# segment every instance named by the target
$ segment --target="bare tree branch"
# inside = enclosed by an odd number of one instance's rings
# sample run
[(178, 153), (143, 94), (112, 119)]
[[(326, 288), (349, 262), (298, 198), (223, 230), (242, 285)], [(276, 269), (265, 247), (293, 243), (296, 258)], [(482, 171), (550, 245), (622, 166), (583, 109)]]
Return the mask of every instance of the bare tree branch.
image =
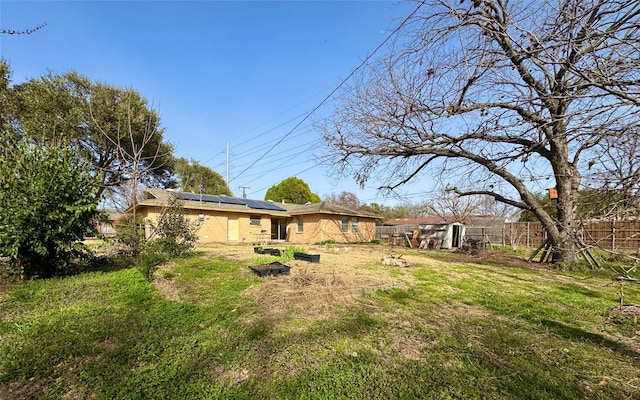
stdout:
[[(329, 148), (328, 158), (337, 166), (349, 165), (357, 182), (363, 185), (375, 176), (381, 188), (394, 189), (426, 175), (457, 177), (458, 192), (465, 195), (485, 195), (512, 206), (531, 211), (543, 224), (554, 247), (553, 261), (571, 260), (575, 258), (576, 233), (579, 228), (578, 193), (584, 186), (583, 178), (593, 184), (593, 162), (608, 154), (607, 145), (640, 131), (640, 5), (636, 0), (542, 0), (534, 2), (510, 2), (506, 0), (480, 0), (468, 1), (430, 0), (406, 27), (405, 36), (398, 36), (389, 56), (371, 64), (341, 96), (333, 115), (320, 125)], [(537, 192), (547, 177), (559, 196), (553, 216), (538, 204)], [(616, 187), (621, 188), (637, 182), (637, 164), (634, 160), (616, 168)]]

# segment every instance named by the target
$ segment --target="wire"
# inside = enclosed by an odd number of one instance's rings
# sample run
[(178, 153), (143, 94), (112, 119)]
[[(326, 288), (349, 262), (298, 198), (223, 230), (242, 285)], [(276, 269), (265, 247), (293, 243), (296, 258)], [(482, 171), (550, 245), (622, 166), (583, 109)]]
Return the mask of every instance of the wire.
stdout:
[(368, 55), (355, 69), (350, 72), (348, 76), (341, 81), (322, 101), (309, 112), (289, 131), (256, 160), (238, 174), (234, 179), (236, 179), (241, 176), (261, 160), (272, 151), (280, 144), (322, 106), (347, 82), (354, 76), (356, 72), (362, 68), (371, 58), (375, 54), (398, 32), (402, 29), (407, 22), (413, 17), (424, 4), (426, 0), (422, 0), (418, 5), (411, 14), (410, 14), (375, 48), (373, 52)]

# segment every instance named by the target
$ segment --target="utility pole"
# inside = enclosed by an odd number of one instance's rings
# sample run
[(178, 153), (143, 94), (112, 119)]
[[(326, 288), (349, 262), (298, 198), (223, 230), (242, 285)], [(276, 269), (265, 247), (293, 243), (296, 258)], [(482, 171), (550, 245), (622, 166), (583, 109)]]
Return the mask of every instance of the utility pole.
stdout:
[(246, 189), (249, 189), (250, 187), (243, 186), (239, 186), (239, 188), (241, 188), (243, 192), (243, 199), (246, 199)]
[(229, 142), (227, 142), (226, 145), (226, 182), (228, 188), (229, 186)]

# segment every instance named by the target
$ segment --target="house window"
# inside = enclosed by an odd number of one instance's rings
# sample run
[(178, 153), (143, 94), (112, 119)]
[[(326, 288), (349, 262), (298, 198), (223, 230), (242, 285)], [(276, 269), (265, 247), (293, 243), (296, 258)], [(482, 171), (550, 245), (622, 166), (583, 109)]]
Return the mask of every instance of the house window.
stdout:
[(358, 233), (358, 217), (352, 217), (351, 220), (351, 225), (352, 223), (351, 229), (353, 233)]
[(349, 231), (349, 218), (346, 216), (342, 216), (342, 232), (346, 232), (345, 233)]
[(261, 216), (257, 215), (251, 215), (250, 218), (250, 225), (255, 226), (260, 226), (261, 224)]
[(303, 232), (303, 218), (302, 216), (298, 216), (297, 219), (297, 232)]

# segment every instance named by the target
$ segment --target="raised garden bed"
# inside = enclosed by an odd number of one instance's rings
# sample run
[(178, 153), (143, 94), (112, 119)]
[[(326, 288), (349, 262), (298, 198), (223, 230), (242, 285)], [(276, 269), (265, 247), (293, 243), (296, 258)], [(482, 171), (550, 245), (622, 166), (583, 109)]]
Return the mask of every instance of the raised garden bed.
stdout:
[(309, 254), (297, 252), (294, 252), (294, 259), (306, 261), (314, 263), (319, 263), (320, 261), (320, 254)]
[(280, 274), (289, 274), (291, 267), (276, 261), (271, 263), (257, 265), (248, 267), (260, 277), (272, 276), (276, 276)]
[(280, 256), (282, 252), (278, 249), (272, 248), (268, 248), (254, 247), (254, 252), (258, 254), (268, 254), (274, 256)]

